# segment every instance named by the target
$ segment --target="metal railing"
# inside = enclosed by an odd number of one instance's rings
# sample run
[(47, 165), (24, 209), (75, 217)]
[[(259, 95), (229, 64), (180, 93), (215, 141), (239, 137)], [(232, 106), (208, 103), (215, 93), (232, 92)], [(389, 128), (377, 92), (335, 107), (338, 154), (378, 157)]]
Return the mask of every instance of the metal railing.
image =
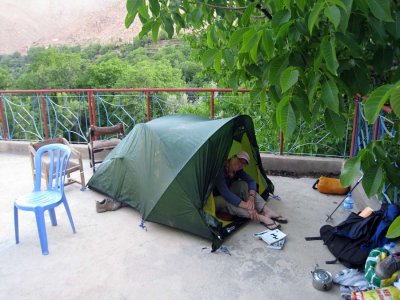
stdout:
[(350, 128), (340, 142), (333, 142), (322, 118), (314, 127), (303, 122), (296, 130), (292, 138), (284, 142), (282, 133), (273, 130), (275, 117), (273, 110), (265, 104), (252, 100), (250, 90), (240, 88), (236, 93), (230, 89), (204, 88), (135, 88), (133, 89), (73, 89), (51, 90), (0, 90), (0, 140), (43, 140), (55, 137), (62, 136), (74, 143), (88, 143), (87, 133), (90, 125), (107, 126), (113, 125), (119, 122), (123, 123), (128, 133), (138, 123), (142, 123), (161, 116), (178, 113), (192, 113), (213, 119), (232, 116), (239, 114), (247, 114), (252, 117), (255, 125), (256, 134), (261, 151), (269, 153), (344, 157), (348, 157)]
[[(366, 148), (370, 142), (385, 137), (394, 138), (395, 134), (394, 119), (395, 117), (390, 106), (386, 104), (381, 111), (375, 123), (370, 125), (368, 123), (364, 115), (362, 98), (358, 95), (355, 99), (356, 106), (355, 107), (355, 112), (352, 139), (352, 145), (350, 155), (352, 157), (356, 156), (359, 151)], [(398, 203), (398, 187), (389, 184), (384, 186), (382, 190), (381, 201), (389, 203)]]

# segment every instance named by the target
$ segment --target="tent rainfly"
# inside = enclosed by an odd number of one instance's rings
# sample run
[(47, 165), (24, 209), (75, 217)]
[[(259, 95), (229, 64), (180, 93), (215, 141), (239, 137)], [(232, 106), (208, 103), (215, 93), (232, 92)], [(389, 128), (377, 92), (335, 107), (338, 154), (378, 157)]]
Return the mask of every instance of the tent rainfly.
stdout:
[(216, 178), (225, 160), (241, 150), (247, 151), (251, 157), (251, 162), (244, 170), (257, 181), (260, 194), (267, 196), (273, 193), (273, 185), (263, 170), (252, 119), (245, 115), (213, 120), (191, 115), (174, 115), (158, 118), (146, 123), (137, 124), (133, 129), (105, 159), (88, 182), (90, 188), (139, 210), (144, 220), (162, 224), (195, 234), (213, 241), (213, 250), (217, 249), (227, 235), (235, 231), (246, 220), (238, 219), (226, 221), (218, 217), (215, 207), (215, 200), (212, 192)]

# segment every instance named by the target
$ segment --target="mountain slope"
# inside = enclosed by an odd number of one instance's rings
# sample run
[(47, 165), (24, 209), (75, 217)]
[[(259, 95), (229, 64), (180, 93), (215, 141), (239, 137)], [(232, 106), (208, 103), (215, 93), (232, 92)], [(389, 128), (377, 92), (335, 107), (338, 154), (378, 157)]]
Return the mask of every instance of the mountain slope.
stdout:
[(124, 43), (132, 41), (141, 29), (141, 24), (137, 21), (127, 30), (124, 25), (124, 20), (126, 13), (126, 0), (87, 0), (83, 1), (73, 0), (68, 1), (52, 0), (0, 0), (0, 54), (9, 54), (17, 51), (23, 54), (32, 46), (64, 45), (80, 45), (84, 46), (91, 43)]

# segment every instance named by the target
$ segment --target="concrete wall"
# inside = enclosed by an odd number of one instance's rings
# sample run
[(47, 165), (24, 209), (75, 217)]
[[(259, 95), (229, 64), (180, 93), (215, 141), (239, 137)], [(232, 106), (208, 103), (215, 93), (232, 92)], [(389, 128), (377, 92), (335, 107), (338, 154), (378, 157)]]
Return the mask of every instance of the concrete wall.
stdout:
[[(337, 158), (324, 158), (316, 157), (294, 156), (281, 156), (277, 155), (261, 154), (262, 163), (264, 168), (268, 174), (273, 175), (296, 177), (313, 177), (318, 178), (321, 176), (327, 176), (338, 177), (343, 166), (344, 160)], [(28, 146), (29, 142), (17, 141), (0, 141), (0, 152), (5, 152), (24, 155), (28, 155)], [(374, 199), (368, 199), (360, 183), (360, 185), (352, 192), (356, 200), (362, 202), (362, 207), (369, 206), (374, 209), (378, 209), (380, 205), (376, 198)], [(88, 159), (87, 145), (83, 144), (78, 145), (74, 144), (73, 147), (81, 152), (83, 158)]]

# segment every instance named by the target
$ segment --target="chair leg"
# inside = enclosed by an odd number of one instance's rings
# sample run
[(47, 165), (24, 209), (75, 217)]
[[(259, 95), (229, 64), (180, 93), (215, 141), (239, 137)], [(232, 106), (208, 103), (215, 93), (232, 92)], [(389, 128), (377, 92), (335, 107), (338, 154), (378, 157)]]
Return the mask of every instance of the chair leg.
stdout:
[(42, 253), (43, 255), (47, 255), (49, 254), (48, 247), (47, 235), (46, 230), (44, 216), (44, 211), (40, 208), (39, 210), (39, 208), (35, 210), (36, 221), (41, 247)]
[(14, 222), (15, 236), (16, 244), (20, 243), (19, 242), (19, 230), (18, 213), (18, 209), (14, 204)]
[(68, 203), (64, 195), (63, 203), (69, 219), (73, 232), (73, 233), (77, 233), (76, 232), (74, 224), (71, 213), (69, 207)]
[(93, 155), (91, 150), (88, 146), (88, 152), (90, 164), (90, 167), (93, 167), (92, 160), (92, 155)]
[(49, 215), (51, 220), (51, 223), (53, 226), (57, 226), (57, 221), (56, 217), (55, 210), (54, 208), (47, 210), (49, 211)]
[(80, 170), (81, 185), (82, 185), (81, 191), (84, 191), (86, 188), (84, 173), (84, 171), (82, 170)]

